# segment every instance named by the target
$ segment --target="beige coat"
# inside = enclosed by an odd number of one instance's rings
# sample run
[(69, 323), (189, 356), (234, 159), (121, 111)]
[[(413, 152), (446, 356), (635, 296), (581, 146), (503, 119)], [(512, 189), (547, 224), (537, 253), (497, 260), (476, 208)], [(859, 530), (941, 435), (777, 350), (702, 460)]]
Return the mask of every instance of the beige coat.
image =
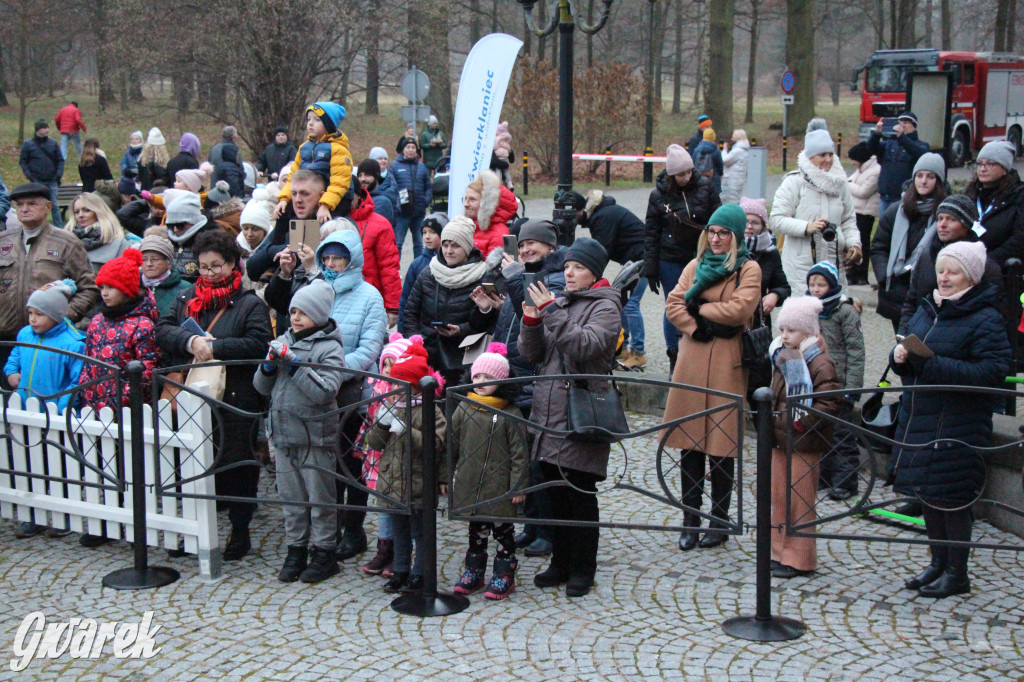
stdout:
[[(748, 373), (741, 367), (742, 333), (730, 338), (715, 338), (706, 343), (694, 341), (690, 336), (696, 329), (696, 322), (687, 312), (684, 294), (693, 284), (697, 261), (693, 259), (684, 269), (680, 280), (668, 297), (666, 304), (666, 316), (683, 334), (679, 344), (679, 352), (672, 381), (742, 396), (746, 393)], [(760, 297), (761, 271), (757, 263), (747, 260), (738, 273), (704, 291), (700, 297), (707, 302), (701, 306), (700, 315), (711, 321), (729, 326), (743, 326), (749, 328)], [(742, 442), (743, 420), (731, 409), (679, 424), (669, 435), (666, 446), (685, 450), (694, 449), (719, 457), (735, 457)], [(669, 393), (664, 418), (665, 422), (691, 415), (729, 402), (725, 399), (694, 391), (672, 388)]]
[[(855, 213), (869, 215), (877, 217), (880, 197), (877, 190), (880, 171), (880, 166), (873, 155), (865, 162), (849, 177), (848, 182), (853, 201)], [(866, 250), (868, 245), (862, 245)]]

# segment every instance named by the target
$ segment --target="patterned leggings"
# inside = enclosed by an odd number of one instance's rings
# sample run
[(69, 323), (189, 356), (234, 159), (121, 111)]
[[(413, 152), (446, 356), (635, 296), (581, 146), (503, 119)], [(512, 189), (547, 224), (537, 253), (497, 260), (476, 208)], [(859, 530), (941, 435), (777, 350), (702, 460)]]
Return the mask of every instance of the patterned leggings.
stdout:
[(490, 522), (469, 522), (469, 551), (473, 553), (485, 553), (487, 549), (489, 536), (493, 535), (498, 545), (497, 556), (515, 555), (515, 543), (514, 526), (510, 523), (495, 524)]

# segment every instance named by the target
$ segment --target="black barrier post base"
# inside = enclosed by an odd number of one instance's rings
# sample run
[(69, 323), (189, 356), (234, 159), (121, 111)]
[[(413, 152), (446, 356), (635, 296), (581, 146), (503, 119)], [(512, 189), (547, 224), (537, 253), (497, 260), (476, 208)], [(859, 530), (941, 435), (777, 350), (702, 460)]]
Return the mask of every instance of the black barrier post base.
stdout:
[(173, 568), (159, 567), (150, 567), (140, 570), (133, 568), (120, 569), (112, 572), (105, 576), (102, 581), (103, 586), (118, 590), (133, 590), (159, 588), (173, 583), (180, 579), (180, 574)]
[(128, 363), (127, 370), (129, 376), (132, 467), (132, 484), (134, 564), (132, 568), (119, 569), (105, 576), (102, 581), (103, 586), (118, 590), (152, 589), (168, 585), (178, 580), (181, 576), (176, 570), (164, 567), (152, 567), (148, 565), (145, 487), (145, 445), (143, 435), (144, 425), (143, 421), (142, 380), (144, 365), (138, 361)]
[(771, 547), (771, 509), (772, 405), (773, 393), (770, 388), (764, 387), (756, 390), (753, 397), (757, 408), (757, 501), (756, 568), (756, 615), (732, 617), (722, 624), (723, 631), (731, 636), (749, 641), (766, 642), (786, 641), (801, 637), (806, 631), (806, 627), (800, 621), (771, 614), (770, 594), (771, 576), (770, 569)]
[(458, 613), (466, 609), (470, 605), (470, 600), (466, 596), (450, 594), (436, 594), (432, 597), (421, 593), (410, 593), (394, 599), (391, 604), (391, 608), (396, 612), (411, 616), (424, 617), (446, 616)]

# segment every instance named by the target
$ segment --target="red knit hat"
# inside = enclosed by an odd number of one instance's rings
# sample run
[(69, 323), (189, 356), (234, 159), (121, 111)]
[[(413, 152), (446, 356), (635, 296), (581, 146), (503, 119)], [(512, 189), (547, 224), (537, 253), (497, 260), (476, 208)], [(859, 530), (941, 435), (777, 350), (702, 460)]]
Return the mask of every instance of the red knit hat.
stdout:
[(112, 286), (120, 291), (130, 298), (134, 298), (138, 296), (140, 284), (140, 267), (142, 263), (142, 253), (138, 250), (128, 247), (121, 256), (110, 260), (101, 267), (96, 277), (96, 286), (108, 285)]
[(404, 381), (414, 384), (418, 384), (420, 380), (433, 373), (427, 361), (428, 354), (422, 343), (412, 343), (395, 363), (391, 371), (391, 377), (397, 380)]

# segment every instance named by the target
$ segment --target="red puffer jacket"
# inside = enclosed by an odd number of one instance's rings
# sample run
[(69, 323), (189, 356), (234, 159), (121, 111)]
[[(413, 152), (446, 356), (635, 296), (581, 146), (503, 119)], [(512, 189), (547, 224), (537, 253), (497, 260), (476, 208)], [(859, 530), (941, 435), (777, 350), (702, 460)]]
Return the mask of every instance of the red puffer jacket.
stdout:
[[(518, 208), (518, 203), (514, 193), (504, 186), (499, 184), (493, 188), (486, 180), (482, 196), (477, 228), (474, 234), (474, 246), (480, 250), (484, 258), (494, 249), (503, 247), (503, 236), (509, 234), (507, 222), (516, 215)], [(495, 206), (492, 213), (491, 205)], [(497, 197), (492, 196), (496, 191)]]
[(382, 295), (387, 313), (398, 313), (402, 287), (400, 275), (400, 255), (396, 245), (392, 226), (387, 219), (374, 212), (374, 204), (372, 196), (368, 195), (361, 199), (359, 207), (351, 210), (350, 217), (357, 225), (364, 254), (364, 262), (362, 270), (364, 280), (378, 290)]

